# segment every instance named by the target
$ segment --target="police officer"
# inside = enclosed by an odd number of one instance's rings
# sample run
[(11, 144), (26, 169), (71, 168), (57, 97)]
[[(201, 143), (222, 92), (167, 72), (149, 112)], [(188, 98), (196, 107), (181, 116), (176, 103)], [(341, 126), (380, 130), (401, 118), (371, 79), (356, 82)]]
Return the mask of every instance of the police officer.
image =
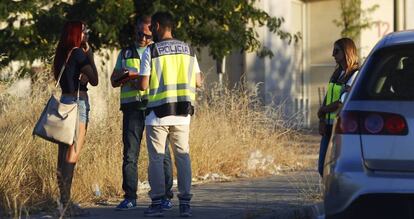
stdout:
[(141, 90), (145, 90), (149, 87), (148, 102), (146, 113), (146, 135), (149, 158), (149, 163), (148, 176), (151, 189), (149, 193), (152, 202), (148, 209), (144, 212), (145, 216), (163, 216), (161, 201), (165, 191), (163, 162), (165, 151), (164, 145), (167, 139), (171, 144), (174, 151), (176, 164), (178, 181), (180, 216), (184, 217), (188, 217), (192, 215), (190, 205), (190, 201), (192, 197), (191, 190), (191, 163), (189, 153), (189, 143), (190, 119), (194, 112), (195, 94), (196, 87), (201, 86), (202, 80), (197, 60), (193, 50), (189, 45), (181, 41), (174, 39), (172, 35), (173, 21), (172, 15), (167, 12), (158, 12), (152, 16), (151, 28), (154, 38), (155, 43), (147, 47), (142, 57), (141, 69), (139, 75), (139, 86)]
[[(127, 210), (137, 208), (136, 200), (137, 198), (137, 161), (140, 149), (140, 145), (144, 129), (145, 113), (148, 91), (139, 91), (137, 87), (137, 78), (140, 66), (141, 55), (149, 44), (152, 43), (152, 34), (149, 28), (151, 18), (148, 16), (142, 16), (137, 21), (137, 27), (135, 31), (135, 44), (121, 50), (118, 56), (117, 61), (111, 76), (111, 83), (113, 87), (121, 87), (120, 98), (121, 111), (123, 112), (123, 131), (122, 136), (124, 148), (123, 149), (123, 159), (122, 170), (123, 180), (122, 187), (125, 193), (124, 200), (115, 208), (118, 210)], [(170, 153), (167, 144), (166, 149), (165, 164), (165, 195), (163, 198), (163, 208), (167, 210), (172, 207), (170, 200), (173, 195), (171, 190), (173, 182), (172, 173), (172, 169)]]
[(319, 132), (322, 136), (320, 144), (320, 148), (318, 166), (318, 171), (321, 177), (323, 175), (324, 163), (327, 150), (332, 133), (333, 125), (335, 119), (343, 104), (355, 78), (359, 67), (357, 51), (355, 44), (351, 38), (342, 38), (335, 41), (332, 54), (337, 64), (335, 70), (330, 79), (326, 95), (322, 105), (318, 110), (319, 126)]

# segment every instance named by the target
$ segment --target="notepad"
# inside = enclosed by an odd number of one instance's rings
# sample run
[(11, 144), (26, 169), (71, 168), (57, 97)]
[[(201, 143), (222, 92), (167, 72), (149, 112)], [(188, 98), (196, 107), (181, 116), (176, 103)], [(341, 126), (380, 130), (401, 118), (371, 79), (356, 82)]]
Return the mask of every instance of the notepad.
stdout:
[(119, 82), (124, 80), (128, 78), (129, 80), (138, 78), (138, 74), (136, 70), (132, 70), (131, 68), (131, 71), (124, 71), (124, 73), (115, 78), (114, 79), (115, 82)]

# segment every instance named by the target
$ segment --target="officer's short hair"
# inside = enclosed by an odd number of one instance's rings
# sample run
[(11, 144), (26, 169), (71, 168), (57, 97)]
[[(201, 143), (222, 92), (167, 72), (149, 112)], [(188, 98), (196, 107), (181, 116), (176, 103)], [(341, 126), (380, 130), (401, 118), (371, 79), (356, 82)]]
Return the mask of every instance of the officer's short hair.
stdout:
[(174, 25), (174, 20), (172, 14), (168, 12), (156, 12), (152, 17), (152, 22), (155, 23), (159, 23), (159, 24), (161, 27), (170, 28), (172, 29)]
[(141, 15), (137, 17), (136, 24), (136, 28), (139, 28), (141, 24), (146, 24), (144, 23), (150, 24), (151, 20), (151, 16), (147, 15)]

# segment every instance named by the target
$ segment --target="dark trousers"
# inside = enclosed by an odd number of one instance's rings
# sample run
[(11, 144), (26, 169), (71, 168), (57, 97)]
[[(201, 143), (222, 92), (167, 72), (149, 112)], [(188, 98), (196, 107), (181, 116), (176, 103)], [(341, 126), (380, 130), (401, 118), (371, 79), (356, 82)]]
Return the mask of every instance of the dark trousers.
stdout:
[(326, 125), (325, 130), (325, 135), (322, 136), (320, 144), (319, 156), (318, 165), (318, 171), (321, 177), (322, 175), (323, 177), (323, 173), (324, 163), (325, 159), (329, 143), (332, 133), (332, 125)]
[[(140, 145), (145, 125), (145, 110), (129, 109), (123, 109), (123, 142), (124, 146), (123, 153), (123, 163), (122, 167), (123, 177), (123, 182), (122, 187), (125, 193), (124, 198), (131, 199), (137, 199), (137, 186), (138, 178), (137, 163), (140, 150)], [(165, 152), (164, 163), (164, 167), (166, 191), (166, 198), (172, 198), (173, 196), (172, 188), (173, 184), (173, 177), (172, 170), (171, 157), (169, 148), (167, 143)]]

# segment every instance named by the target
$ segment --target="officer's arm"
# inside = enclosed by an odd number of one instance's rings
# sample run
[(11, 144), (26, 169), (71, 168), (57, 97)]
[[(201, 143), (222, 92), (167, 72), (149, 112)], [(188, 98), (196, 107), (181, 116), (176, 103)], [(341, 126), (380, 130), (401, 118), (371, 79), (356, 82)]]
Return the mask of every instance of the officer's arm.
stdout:
[(121, 74), (121, 70), (115, 69), (113, 71), (110, 80), (111, 78), (111, 83), (112, 87), (115, 87), (113, 88), (121, 86), (121, 83), (119, 82), (115, 82), (116, 75), (117, 76)]
[(149, 82), (151, 67), (151, 58), (150, 47), (147, 47), (142, 56), (142, 58), (140, 66), (140, 70), (138, 78), (138, 89), (142, 91), (143, 91), (149, 88)]
[(122, 67), (121, 62), (122, 56), (121, 58), (121, 53), (120, 53), (117, 58), (117, 61), (113, 71), (110, 78), (112, 87), (118, 87), (122, 85), (120, 82), (115, 82), (115, 77), (116, 79), (118, 75), (119, 76), (122, 72)]
[(138, 86), (139, 90), (143, 91), (147, 89), (149, 86), (149, 76), (144, 76), (140, 75), (139, 77), (138, 75)]
[(194, 70), (196, 74), (196, 88), (201, 88), (203, 84), (204, 78), (204, 76), (199, 67), (198, 61), (196, 55), (194, 55)]
[(203, 72), (200, 72), (196, 74), (196, 87), (198, 88), (202, 87), (204, 79), (204, 77), (202, 73)]

